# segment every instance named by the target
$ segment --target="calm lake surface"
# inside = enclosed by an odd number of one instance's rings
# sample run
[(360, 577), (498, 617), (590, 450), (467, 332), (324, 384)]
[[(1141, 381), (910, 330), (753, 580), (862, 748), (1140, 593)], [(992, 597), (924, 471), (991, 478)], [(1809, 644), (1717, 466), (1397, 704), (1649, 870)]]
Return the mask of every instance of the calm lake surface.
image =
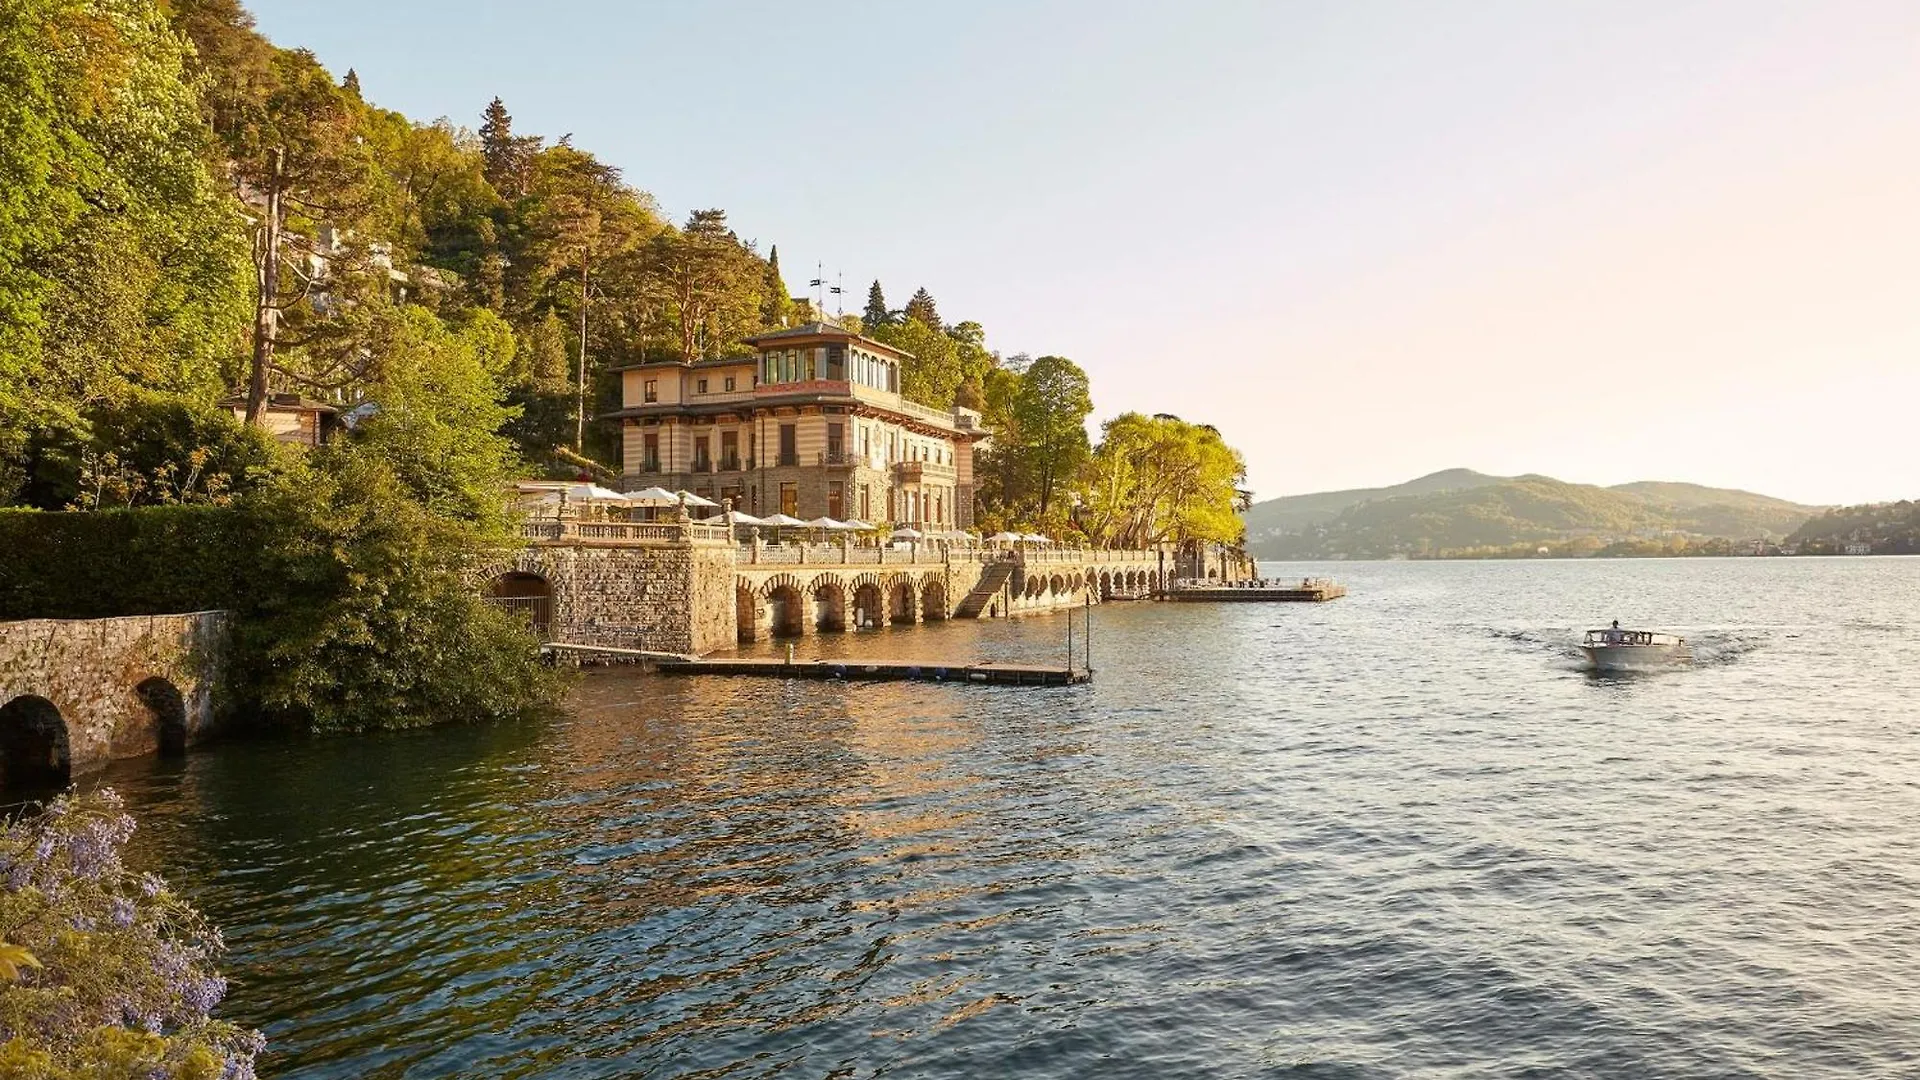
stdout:
[[(358, 740), (227, 742), (174, 763), (128, 762), (108, 772), (143, 823), (136, 845), (226, 930), (234, 988), (225, 1012), (269, 1034), (268, 1074), (292, 1077), (1182, 1077), (1865, 1077), (1920, 1076), (1920, 560), (1884, 558), (1274, 565), (1278, 577), (1330, 571), (1353, 591), (1327, 606), (1114, 604), (1094, 612), (1094, 685), (1054, 689), (676, 679), (614, 671), (583, 679), (574, 715), (551, 723), (460, 727)], [(1065, 617), (805, 639), (799, 653), (1064, 660)], [(1687, 634), (1701, 656), (1690, 671), (1601, 680), (1576, 669), (1577, 630), (1610, 620)]]

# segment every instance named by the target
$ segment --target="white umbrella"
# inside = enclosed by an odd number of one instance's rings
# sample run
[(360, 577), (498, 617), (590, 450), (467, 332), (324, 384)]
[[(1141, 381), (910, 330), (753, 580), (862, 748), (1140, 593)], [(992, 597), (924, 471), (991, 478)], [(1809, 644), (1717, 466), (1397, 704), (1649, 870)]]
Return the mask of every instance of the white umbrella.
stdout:
[(731, 526), (759, 526), (769, 524), (766, 520), (735, 510), (723, 516)]
[(987, 538), (988, 542), (999, 543), (1008, 543), (1017, 542), (1023, 539), (1022, 535), (1018, 533), (1007, 531), (1001, 531)]
[(847, 520), (844, 525), (847, 529), (855, 531), (869, 531), (877, 528), (874, 525), (857, 518)]
[(567, 499), (578, 501), (624, 501), (625, 497), (622, 493), (591, 483), (574, 483), (562, 489)]
[(778, 527), (807, 527), (807, 522), (783, 513), (776, 513), (761, 519), (762, 524)]
[(895, 540), (914, 540), (921, 539), (924, 534), (909, 526), (894, 529), (891, 534), (891, 538)]
[(654, 486), (639, 491), (626, 493), (624, 497), (628, 502), (646, 505), (674, 505), (678, 500), (675, 493), (658, 486)]
[(1027, 542), (1043, 544), (1049, 544), (1053, 542), (1047, 537), (1042, 535), (1029, 533), (1022, 536), (1021, 539)]
[(823, 516), (804, 523), (807, 527), (828, 530), (840, 531), (849, 528), (847, 523), (825, 516)]
[(720, 505), (715, 502), (697, 495), (689, 491), (682, 490), (672, 494), (676, 502), (683, 502), (688, 506), (706, 508), (712, 508)]

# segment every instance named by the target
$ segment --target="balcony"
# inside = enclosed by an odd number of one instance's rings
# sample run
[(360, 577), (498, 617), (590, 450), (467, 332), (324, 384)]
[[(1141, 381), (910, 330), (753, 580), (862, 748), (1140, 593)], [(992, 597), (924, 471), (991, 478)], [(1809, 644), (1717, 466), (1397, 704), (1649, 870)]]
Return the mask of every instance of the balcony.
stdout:
[[(735, 472), (742, 471), (742, 459), (735, 455), (721, 458), (720, 471), (727, 472)], [(753, 468), (749, 458), (746, 464), (747, 469)]]
[(799, 465), (799, 458), (797, 453), (782, 453), (777, 456), (776, 465), (783, 467), (794, 467)]
[(925, 461), (905, 461), (894, 464), (895, 478), (902, 482), (918, 482), (922, 481), (951, 482), (956, 479), (957, 473), (954, 466)]
[(661, 464), (659, 458), (648, 458), (641, 463), (639, 471), (645, 473), (661, 473)]
[(822, 466), (848, 466), (856, 464), (858, 460), (858, 456), (841, 449), (829, 449), (818, 454), (818, 464)]
[(710, 473), (714, 472), (714, 462), (710, 459), (699, 459), (694, 462), (691, 468), (692, 473)]

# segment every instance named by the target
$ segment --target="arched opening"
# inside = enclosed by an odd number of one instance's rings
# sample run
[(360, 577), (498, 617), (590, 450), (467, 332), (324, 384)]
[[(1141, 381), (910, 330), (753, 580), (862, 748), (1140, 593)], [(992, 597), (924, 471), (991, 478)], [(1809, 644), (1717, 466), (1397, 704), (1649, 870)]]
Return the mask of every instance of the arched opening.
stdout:
[(769, 616), (772, 636), (786, 638), (803, 634), (803, 622), (806, 612), (801, 595), (794, 587), (782, 584), (771, 589), (768, 594)]
[(882, 591), (876, 583), (863, 583), (856, 587), (853, 599), (853, 622), (856, 629), (875, 629), (882, 625), (884, 616)]
[(946, 598), (944, 583), (940, 578), (929, 578), (922, 587), (921, 596), (922, 620), (943, 620), (947, 617)]
[(914, 602), (914, 591), (911, 581), (903, 578), (894, 582), (891, 587), (891, 621), (897, 624), (910, 624), (915, 621)]
[(1049, 587), (1051, 593), (1056, 596), (1064, 594), (1067, 590), (1064, 578), (1060, 574), (1055, 574), (1050, 578)]
[(739, 643), (754, 643), (758, 638), (758, 608), (757, 599), (752, 590), (744, 584), (736, 584), (736, 636)]
[(841, 631), (845, 629), (845, 593), (839, 582), (830, 579), (818, 582), (815, 586), (813, 596), (813, 623), (816, 628), (826, 631)]
[(46, 698), (28, 695), (16, 698), (0, 708), (0, 787), (12, 793), (25, 792), (29, 793), (64, 787), (70, 778), (70, 749), (67, 727), (56, 706)]
[(1101, 600), (1110, 600), (1113, 595), (1113, 582), (1111, 573), (1103, 572), (1099, 575), (1098, 584), (1099, 596)]
[(176, 755), (184, 753), (187, 743), (188, 728), (185, 701), (179, 689), (166, 678), (156, 676), (146, 679), (135, 687), (136, 695), (152, 715), (153, 747), (162, 755)]
[(552, 594), (551, 585), (545, 577), (535, 573), (515, 571), (497, 576), (488, 586), (487, 600), (490, 604), (513, 613), (524, 619), (537, 636), (543, 639), (547, 638), (551, 622)]

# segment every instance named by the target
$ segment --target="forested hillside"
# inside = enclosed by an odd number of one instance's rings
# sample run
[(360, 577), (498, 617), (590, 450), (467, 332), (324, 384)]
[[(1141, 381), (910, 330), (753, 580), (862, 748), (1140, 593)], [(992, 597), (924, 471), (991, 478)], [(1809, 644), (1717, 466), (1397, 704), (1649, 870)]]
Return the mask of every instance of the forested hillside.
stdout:
[(1920, 554), (1920, 502), (1903, 500), (1898, 502), (1839, 507), (1809, 519), (1788, 537), (1787, 544), (1803, 554), (1842, 554), (1849, 544), (1866, 544), (1872, 554)]
[[(1406, 485), (1428, 487), (1428, 491), (1367, 499), (1362, 491), (1299, 497), (1282, 510), (1298, 519), (1311, 512), (1319, 518), (1291, 531), (1250, 533), (1254, 553), (1267, 558), (1315, 558), (1454, 557), (1527, 552), (1546, 545), (1554, 554), (1645, 553), (1688, 550), (1706, 540), (1731, 541), (1782, 537), (1817, 509), (1745, 492), (1676, 483), (1642, 482), (1607, 488), (1567, 483), (1544, 476), (1492, 477), (1465, 470), (1449, 470)], [(1328, 514), (1334, 499), (1344, 500), (1346, 505)], [(1262, 508), (1256, 505), (1248, 516), (1250, 525)]]

